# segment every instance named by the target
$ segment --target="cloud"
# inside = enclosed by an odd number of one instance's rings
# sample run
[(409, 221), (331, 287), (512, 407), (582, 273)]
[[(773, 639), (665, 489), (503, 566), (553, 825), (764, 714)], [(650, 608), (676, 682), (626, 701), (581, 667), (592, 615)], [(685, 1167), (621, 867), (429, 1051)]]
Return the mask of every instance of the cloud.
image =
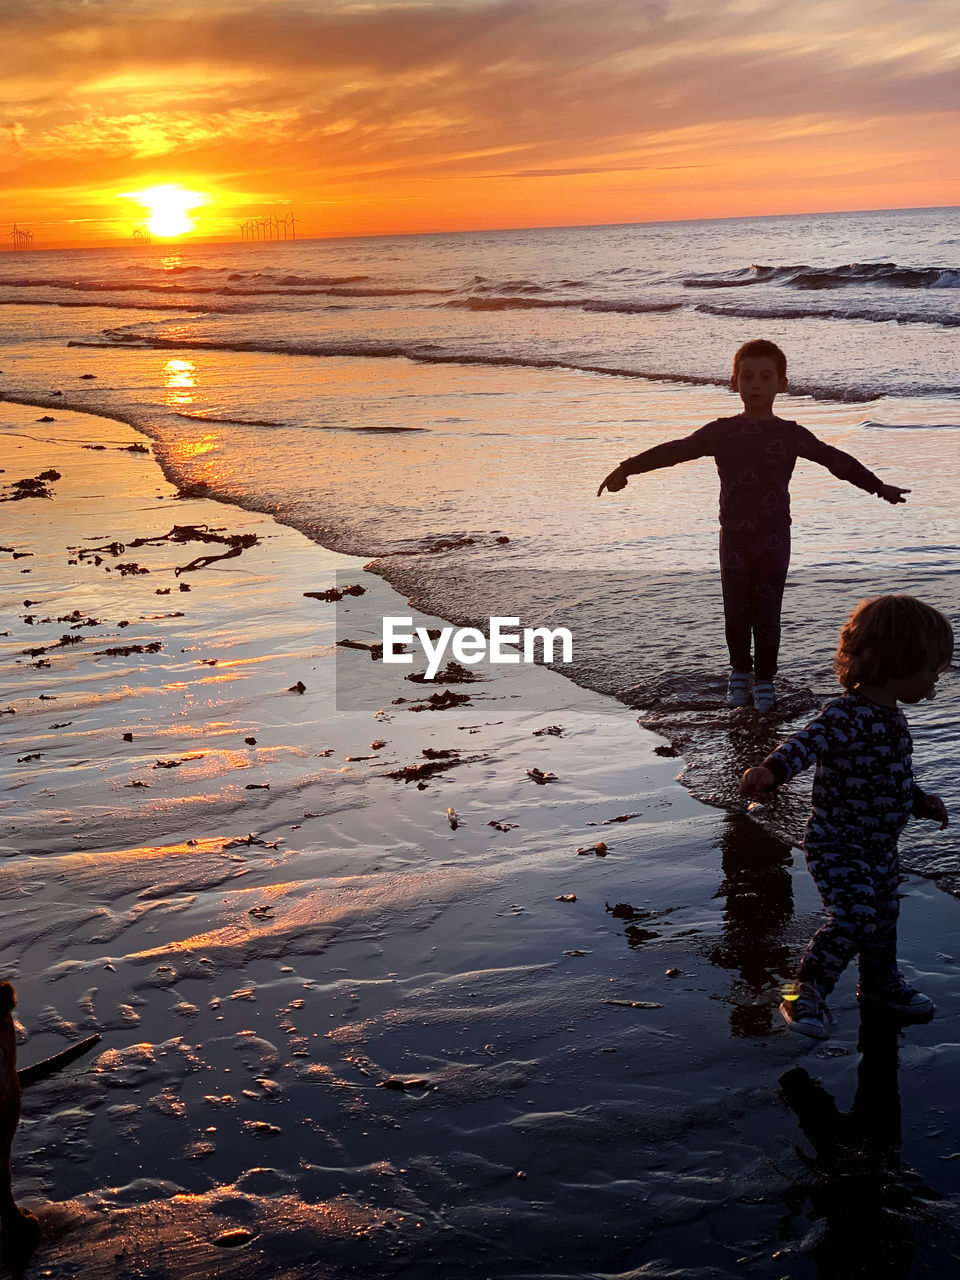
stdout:
[[(171, 101), (201, 85), (223, 85), (226, 93), (278, 93), (278, 74), (289, 101), (323, 101), (357, 81), (371, 84), (386, 99), (422, 94), (465, 101), (479, 116), (497, 119), (505, 99), (533, 116), (549, 114), (541, 104), (594, 102), (598, 111), (625, 92), (634, 95), (634, 112), (699, 110), (707, 99), (714, 111), (738, 117), (814, 109), (837, 96), (849, 104), (893, 90), (921, 94), (932, 77), (957, 74), (959, 21), (944, 18), (943, 6), (922, 0), (875, 3), (814, 0), (801, 7), (775, 0), (744, 4), (683, 0), (655, 4), (632, 0), (501, 0), (484, 4), (445, 3), (344, 5), (307, 3), (164, 5), (148, 0), (113, 5), (107, 0), (79, 6), (35, 1), (7, 16), (5, 95), (25, 81), (34, 101), (43, 104), (45, 80), (50, 83), (49, 108), (59, 96), (56, 86), (69, 81), (76, 95), (108, 96), (119, 86), (137, 109), (138, 81), (151, 92), (164, 76)], [(951, 109), (950, 99), (940, 96), (939, 108)]]
[[(275, 2), (123, 0), (25, 0), (6, 6), (1, 66), (9, 143), (0, 145), (0, 162), (15, 184), (32, 183), (54, 155), (64, 166), (136, 174), (168, 162), (223, 182), (256, 176), (294, 191), (312, 180), (344, 192), (368, 182), (490, 178), (546, 184), (596, 176), (737, 165), (737, 155), (819, 139), (825, 155), (858, 130), (870, 156), (922, 129), (927, 140), (945, 145), (960, 103), (960, 14), (937, 0), (686, 0), (365, 0), (279, 0)], [(942, 150), (941, 173), (956, 171), (951, 152)]]

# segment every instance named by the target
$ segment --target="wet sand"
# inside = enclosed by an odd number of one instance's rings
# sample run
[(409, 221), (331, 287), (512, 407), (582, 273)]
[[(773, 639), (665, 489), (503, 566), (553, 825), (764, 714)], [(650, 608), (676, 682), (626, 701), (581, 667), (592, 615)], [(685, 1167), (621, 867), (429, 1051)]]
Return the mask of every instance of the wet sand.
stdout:
[[(18, 985), (22, 1066), (96, 1031), (103, 1037), (92, 1056), (27, 1092), (14, 1160), (16, 1194), (42, 1221), (45, 1236), (26, 1274), (57, 1276), (380, 1276), (451, 1277), (949, 1275), (955, 1265), (960, 1115), (953, 1088), (960, 1047), (960, 904), (925, 881), (909, 880), (900, 933), (905, 968), (939, 1003), (928, 1026), (861, 1025), (848, 973), (832, 1002), (839, 1028), (828, 1045), (808, 1044), (779, 1025), (779, 987), (816, 924), (818, 901), (797, 854), (742, 815), (701, 807), (674, 779), (684, 767), (625, 707), (545, 669), (496, 668), (475, 684), (449, 686), (471, 702), (441, 711), (413, 711), (425, 688), (336, 639), (375, 642), (383, 613), (410, 612), (383, 580), (262, 515), (176, 493), (130, 428), (95, 416), (4, 405), (0, 411), (0, 486), (58, 471), (48, 493), (2, 504), (0, 891), (4, 894), (4, 976)], [(178, 573), (199, 556), (222, 555), (230, 543), (169, 539), (175, 525), (248, 542), (238, 555)], [(303, 595), (355, 582), (367, 590), (336, 605)], [(802, 1076), (779, 1077), (798, 1068), (817, 1078), (847, 1118), (841, 1122)], [(387, 775), (409, 765), (457, 763), (408, 782)], [(527, 770), (558, 775), (538, 786)]]

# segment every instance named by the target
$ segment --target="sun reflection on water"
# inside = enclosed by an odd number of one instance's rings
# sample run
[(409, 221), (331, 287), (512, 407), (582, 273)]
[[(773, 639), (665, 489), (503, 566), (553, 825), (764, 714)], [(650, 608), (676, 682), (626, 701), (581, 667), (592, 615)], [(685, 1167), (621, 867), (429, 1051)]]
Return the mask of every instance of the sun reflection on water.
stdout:
[(191, 361), (183, 359), (170, 359), (165, 364), (162, 372), (163, 384), (167, 391), (165, 402), (171, 406), (182, 406), (192, 404), (194, 400), (192, 389), (197, 385), (197, 372), (195, 364)]
[(220, 446), (220, 434), (215, 432), (206, 432), (193, 439), (182, 439), (177, 442), (176, 453), (180, 461), (188, 461), (208, 453), (218, 450)]

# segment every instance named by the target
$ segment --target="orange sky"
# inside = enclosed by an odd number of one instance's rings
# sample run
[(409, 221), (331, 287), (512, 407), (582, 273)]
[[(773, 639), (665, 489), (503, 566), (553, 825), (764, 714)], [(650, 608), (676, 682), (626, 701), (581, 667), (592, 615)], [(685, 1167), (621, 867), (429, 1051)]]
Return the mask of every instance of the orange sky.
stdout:
[(299, 235), (316, 236), (633, 221), (841, 209), (960, 204), (960, 11), (944, 0), (372, 0), (360, 4), (335, 0), (24, 0), (4, 7), (0, 73), (0, 229), (18, 223), (33, 230), (38, 247), (127, 241), (145, 213), (123, 194), (170, 182), (210, 196), (193, 217), (196, 236), (233, 239), (247, 217), (295, 209)]

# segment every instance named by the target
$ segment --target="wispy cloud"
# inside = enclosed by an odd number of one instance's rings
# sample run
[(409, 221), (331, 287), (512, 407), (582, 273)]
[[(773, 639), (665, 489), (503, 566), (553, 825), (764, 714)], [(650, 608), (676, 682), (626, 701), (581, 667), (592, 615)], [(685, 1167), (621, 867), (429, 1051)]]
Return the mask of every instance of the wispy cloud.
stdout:
[(54, 158), (69, 182), (83, 168), (105, 181), (123, 172), (126, 184), (177, 168), (221, 188), (289, 198), (372, 202), (395, 194), (420, 203), (423, 216), (445, 178), (460, 189), (448, 216), (463, 218), (464, 184), (472, 178), (520, 184), (527, 218), (557, 220), (556, 200), (575, 218), (583, 202), (572, 183), (601, 178), (644, 201), (667, 171), (701, 196), (714, 173), (724, 198), (738, 178), (745, 194), (785, 181), (785, 154), (817, 182), (852, 141), (881, 186), (891, 162), (932, 157), (944, 194), (957, 179), (955, 139), (960, 88), (960, 16), (940, 0), (718, 0), (514, 0), (339, 3), (335, 0), (179, 3), (141, 0), (25, 0), (4, 10), (0, 163), (7, 187), (27, 198), (44, 191)]

